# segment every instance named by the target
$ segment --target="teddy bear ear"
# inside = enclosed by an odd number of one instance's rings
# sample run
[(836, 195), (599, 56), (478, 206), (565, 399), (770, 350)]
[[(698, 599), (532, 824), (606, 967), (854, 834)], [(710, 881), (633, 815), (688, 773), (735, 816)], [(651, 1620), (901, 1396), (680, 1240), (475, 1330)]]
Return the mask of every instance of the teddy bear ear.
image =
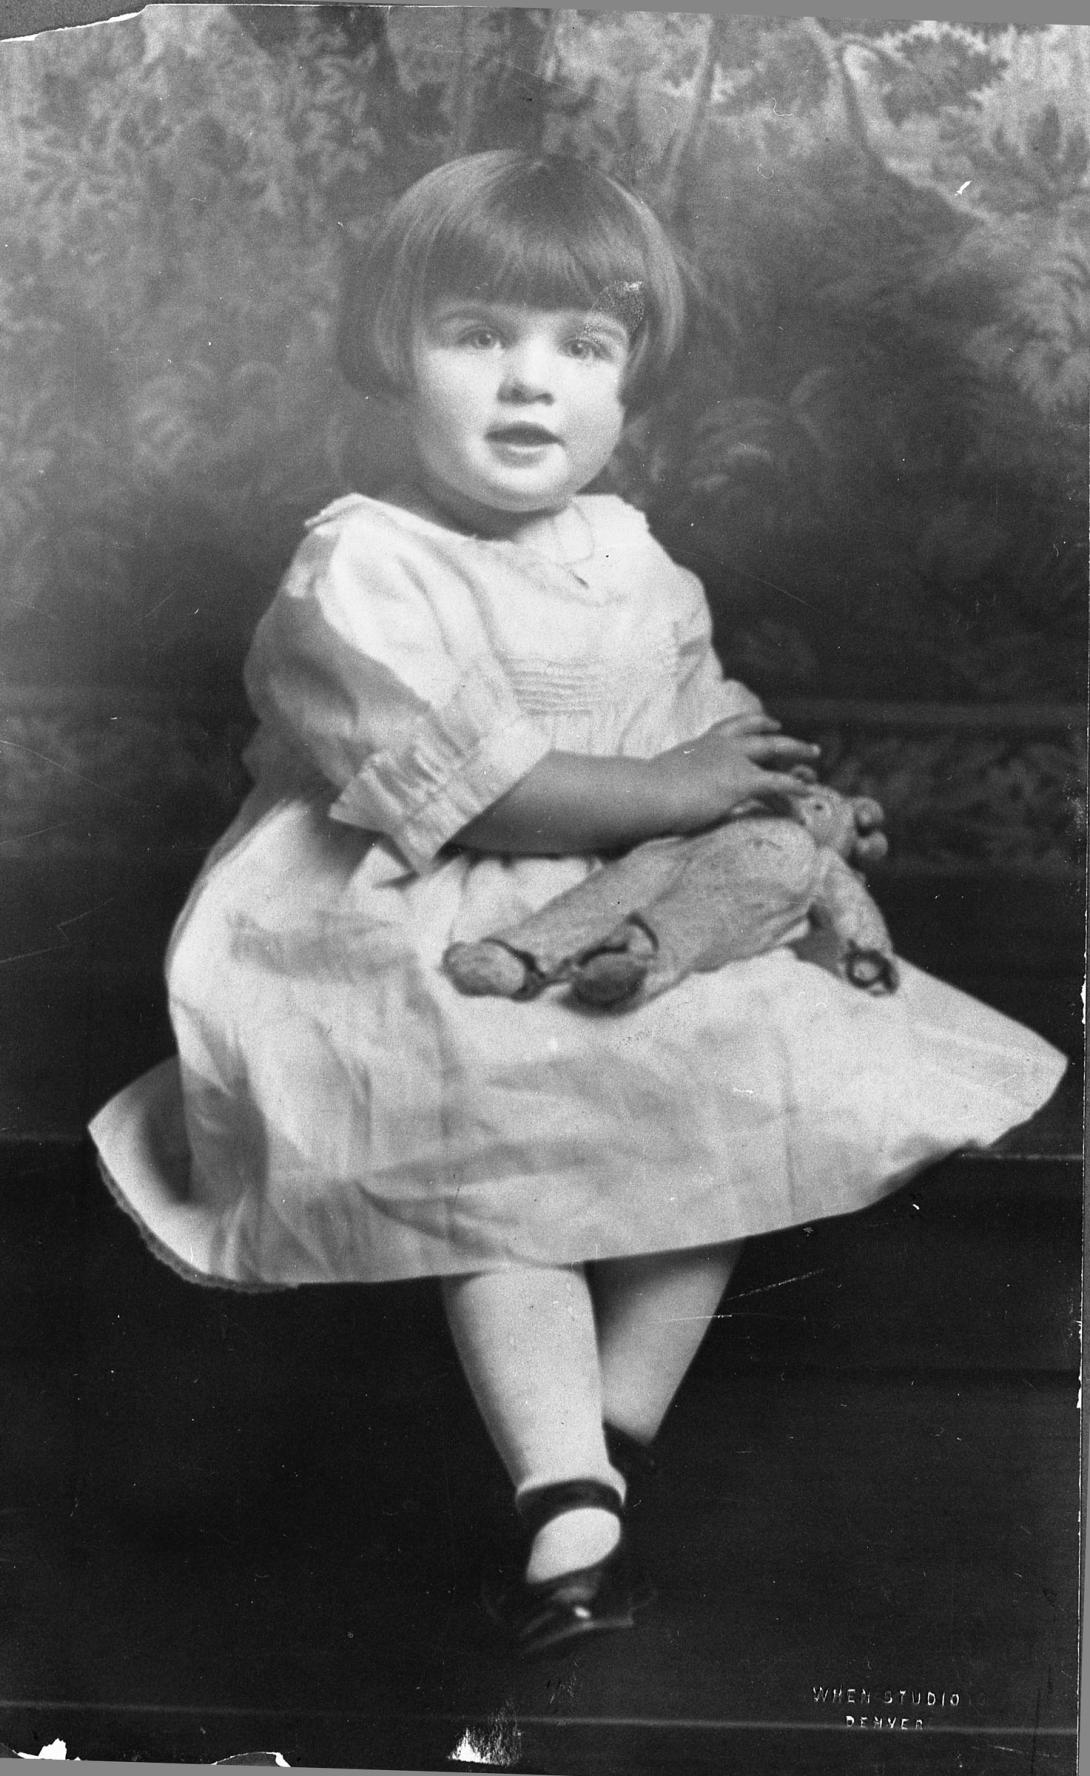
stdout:
[(868, 796), (853, 797), (853, 804), (857, 828), (864, 833), (880, 828), (884, 823), (885, 817), (883, 808), (875, 798)]

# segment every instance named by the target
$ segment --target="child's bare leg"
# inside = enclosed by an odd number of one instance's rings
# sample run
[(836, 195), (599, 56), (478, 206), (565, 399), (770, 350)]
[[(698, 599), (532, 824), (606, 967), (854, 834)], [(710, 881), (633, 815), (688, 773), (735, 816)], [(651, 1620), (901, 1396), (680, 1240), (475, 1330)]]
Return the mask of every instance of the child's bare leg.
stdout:
[[(444, 1303), (458, 1353), (484, 1422), (519, 1496), (541, 1486), (572, 1479), (598, 1479), (624, 1495), (624, 1480), (610, 1464), (603, 1433), (601, 1382), (593, 1305), (582, 1267), (526, 1267), (446, 1278), (442, 1285)], [(533, 1540), (526, 1577), (537, 1583), (601, 1560), (619, 1541), (618, 1518), (609, 1511), (590, 1508), (567, 1511), (546, 1523)]]
[(723, 1245), (599, 1262), (592, 1270), (605, 1422), (646, 1445), (654, 1438), (717, 1310), (744, 1242), (738, 1241)]

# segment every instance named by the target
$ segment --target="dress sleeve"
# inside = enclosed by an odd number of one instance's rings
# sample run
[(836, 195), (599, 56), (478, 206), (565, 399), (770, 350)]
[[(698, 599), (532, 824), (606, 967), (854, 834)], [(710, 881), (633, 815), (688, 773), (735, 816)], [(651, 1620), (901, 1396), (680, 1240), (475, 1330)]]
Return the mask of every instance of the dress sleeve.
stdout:
[(515, 785), (549, 750), (549, 741), (522, 712), (504, 673), (491, 654), (463, 585), (451, 587), (452, 602), (464, 605), (456, 643), (437, 615), (436, 588), (429, 580), (426, 544), (415, 555), (377, 527), (359, 524), (318, 526), (305, 540), (254, 637), (244, 673), (249, 699), (262, 722), (308, 760), (337, 791), (328, 811), (334, 820), (389, 835), (412, 868), (422, 871), (459, 829)]
[(717, 722), (737, 715), (762, 712), (762, 705), (758, 697), (739, 681), (726, 678), (712, 643), (711, 615), (701, 583), (695, 574), (672, 565), (677, 578), (681, 612), (678, 625), (679, 664), (678, 691), (679, 723), (692, 738)]

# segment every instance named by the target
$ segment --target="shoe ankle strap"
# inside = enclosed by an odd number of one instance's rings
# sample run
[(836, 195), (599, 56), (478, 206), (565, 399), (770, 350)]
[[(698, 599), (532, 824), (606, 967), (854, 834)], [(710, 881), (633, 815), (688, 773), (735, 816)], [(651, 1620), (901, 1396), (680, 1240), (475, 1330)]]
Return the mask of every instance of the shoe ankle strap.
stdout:
[(622, 1500), (615, 1488), (599, 1480), (588, 1478), (578, 1478), (533, 1488), (518, 1497), (516, 1508), (527, 1534), (532, 1537), (549, 1521), (570, 1511), (589, 1508), (611, 1512), (620, 1519), (623, 1514)]

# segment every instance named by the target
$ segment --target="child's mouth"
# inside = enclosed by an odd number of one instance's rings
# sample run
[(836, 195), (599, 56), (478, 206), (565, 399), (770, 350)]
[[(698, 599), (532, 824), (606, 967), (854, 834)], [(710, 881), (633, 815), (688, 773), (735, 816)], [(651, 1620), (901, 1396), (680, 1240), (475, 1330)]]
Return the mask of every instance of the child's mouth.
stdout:
[(542, 427), (526, 424), (514, 424), (509, 426), (495, 428), (488, 433), (489, 440), (500, 445), (518, 448), (538, 448), (558, 442), (556, 435)]

